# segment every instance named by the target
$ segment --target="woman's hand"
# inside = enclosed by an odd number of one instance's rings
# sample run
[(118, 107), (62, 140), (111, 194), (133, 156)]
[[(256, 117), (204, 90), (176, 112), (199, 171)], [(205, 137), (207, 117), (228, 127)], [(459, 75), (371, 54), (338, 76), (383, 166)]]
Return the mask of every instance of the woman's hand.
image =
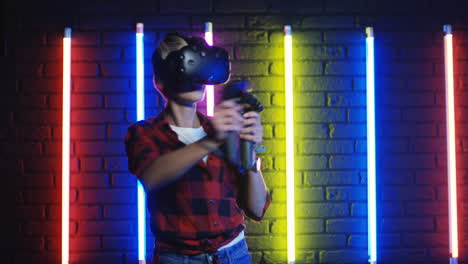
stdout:
[(246, 140), (250, 141), (254, 143), (254, 149), (260, 145), (262, 141), (263, 137), (263, 128), (261, 124), (260, 114), (258, 112), (254, 111), (249, 111), (251, 112), (244, 113), (243, 118), (244, 118), (243, 127), (240, 132), (240, 138)]
[(227, 100), (216, 106), (214, 110), (214, 114), (212, 120), (213, 125), (216, 133), (216, 140), (224, 140), (226, 136), (226, 132), (230, 131), (234, 131), (239, 132), (243, 128), (244, 122), (244, 118), (240, 115), (241, 106), (232, 100)]

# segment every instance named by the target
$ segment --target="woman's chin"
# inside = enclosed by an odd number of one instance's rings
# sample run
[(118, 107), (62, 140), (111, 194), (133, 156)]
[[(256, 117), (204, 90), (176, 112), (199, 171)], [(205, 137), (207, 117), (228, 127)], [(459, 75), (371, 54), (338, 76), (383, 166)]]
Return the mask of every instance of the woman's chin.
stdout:
[(176, 98), (175, 98), (177, 102), (184, 104), (193, 104), (202, 101), (204, 97), (204, 92), (203, 90), (201, 91), (194, 91), (182, 93), (178, 94)]

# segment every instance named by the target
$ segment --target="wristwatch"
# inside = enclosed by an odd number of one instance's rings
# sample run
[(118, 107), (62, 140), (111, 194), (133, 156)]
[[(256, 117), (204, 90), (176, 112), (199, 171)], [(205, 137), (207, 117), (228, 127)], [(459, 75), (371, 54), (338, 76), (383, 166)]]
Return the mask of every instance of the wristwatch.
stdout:
[(258, 172), (258, 167), (259, 157), (257, 156), (255, 160), (250, 167), (249, 171)]

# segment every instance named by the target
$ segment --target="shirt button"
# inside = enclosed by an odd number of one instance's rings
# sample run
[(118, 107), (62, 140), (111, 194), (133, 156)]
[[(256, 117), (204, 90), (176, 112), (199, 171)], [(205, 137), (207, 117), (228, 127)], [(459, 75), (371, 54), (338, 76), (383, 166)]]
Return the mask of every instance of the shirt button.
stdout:
[(212, 242), (211, 240), (205, 239), (201, 241), (202, 246), (207, 247), (211, 246)]
[(214, 222), (214, 226), (218, 226), (218, 222)]

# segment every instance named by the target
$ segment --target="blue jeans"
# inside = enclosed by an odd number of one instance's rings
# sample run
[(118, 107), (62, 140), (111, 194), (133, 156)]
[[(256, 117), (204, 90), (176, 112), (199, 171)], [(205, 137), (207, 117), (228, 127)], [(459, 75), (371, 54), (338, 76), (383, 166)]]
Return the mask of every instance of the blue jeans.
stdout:
[(205, 253), (197, 255), (185, 255), (173, 253), (164, 253), (160, 254), (160, 263), (163, 264), (251, 264), (251, 256), (249, 253), (245, 238), (234, 245), (230, 247), (220, 250), (213, 254), (209, 253)]

